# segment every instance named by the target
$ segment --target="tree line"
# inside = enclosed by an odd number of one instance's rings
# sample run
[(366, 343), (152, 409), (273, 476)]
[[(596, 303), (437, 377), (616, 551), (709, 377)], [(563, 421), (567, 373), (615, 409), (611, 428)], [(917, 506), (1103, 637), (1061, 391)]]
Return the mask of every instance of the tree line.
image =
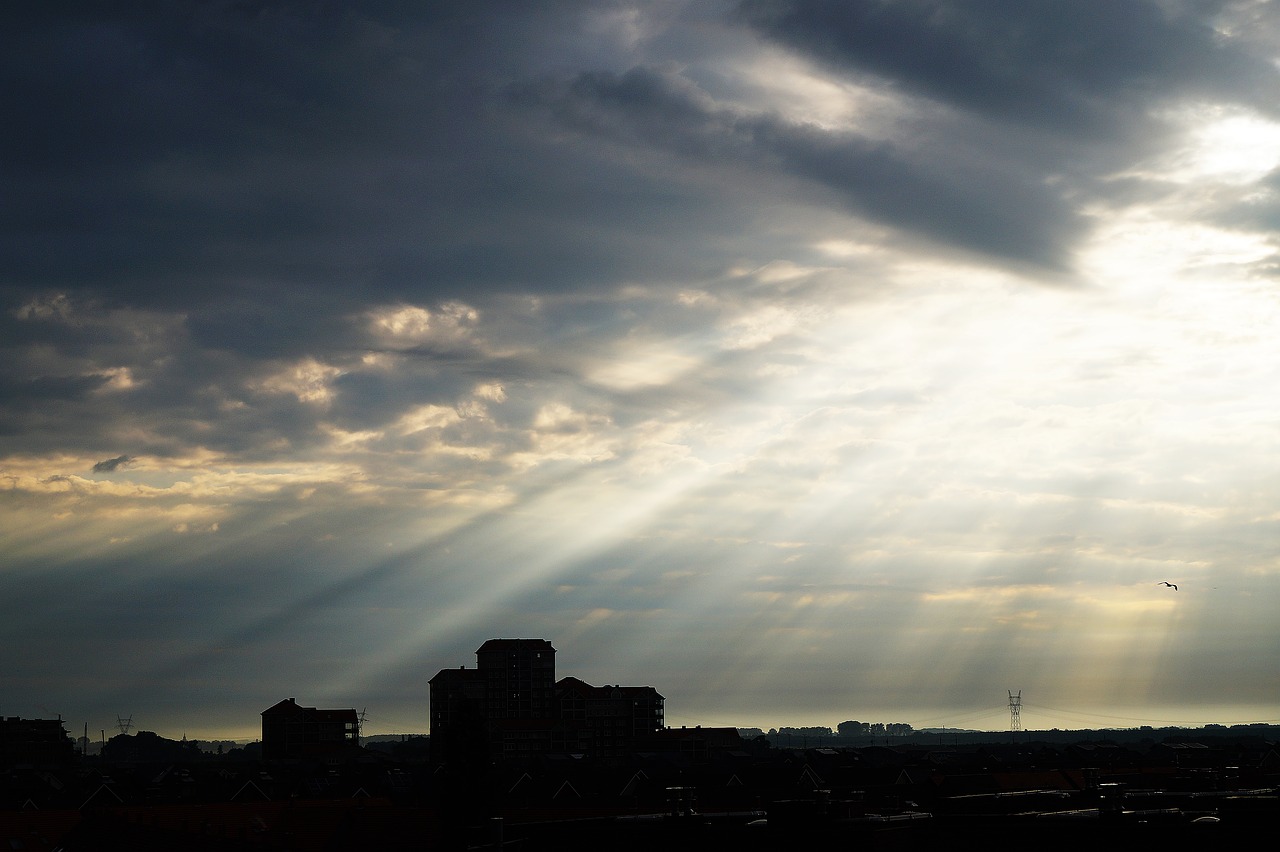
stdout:
[(838, 723), (836, 729), (821, 726), (770, 728), (767, 733), (760, 728), (740, 728), (739, 733), (745, 739), (765, 738), (774, 745), (793, 745), (797, 744), (816, 745), (832, 744), (853, 739), (903, 737), (913, 734), (915, 730), (910, 724), (904, 723), (863, 722), (855, 720)]
[(842, 737), (882, 736), (908, 736), (915, 731), (909, 723), (870, 723), (851, 720), (839, 723), (837, 727), (837, 734)]

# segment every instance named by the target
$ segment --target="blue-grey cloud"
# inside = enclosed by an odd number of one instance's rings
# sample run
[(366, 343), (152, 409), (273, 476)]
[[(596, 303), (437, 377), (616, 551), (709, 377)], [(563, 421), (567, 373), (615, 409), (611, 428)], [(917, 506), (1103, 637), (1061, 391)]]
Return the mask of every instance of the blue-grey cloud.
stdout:
[(914, 149), (844, 131), (830, 131), (764, 114), (750, 114), (716, 106), (712, 98), (684, 79), (639, 66), (620, 75), (596, 73), (581, 76), (560, 89), (544, 87), (522, 96), (542, 99), (560, 121), (610, 141), (671, 152), (710, 166), (736, 165), (745, 179), (776, 181), (787, 175), (799, 175), (817, 184), (806, 201), (818, 205), (834, 201), (861, 215), (948, 243), (997, 256), (1058, 268), (1068, 266), (1068, 248), (1084, 230), (1083, 222), (1060, 194), (1064, 188), (1046, 185), (1044, 172), (1004, 161), (1001, 168), (973, 157), (963, 150), (944, 160), (938, 147)]
[(1214, 2), (1183, 5), (1131, 0), (1088, 0), (1066, 4), (1045, 0), (983, 0), (979, 2), (929, 0), (883, 3), (876, 0), (744, 0), (738, 11), (757, 31), (849, 72), (876, 75), (915, 93), (1001, 121), (1038, 126), (1072, 136), (1112, 136), (1150, 106), (1175, 93), (1188, 92), (1207, 98), (1242, 102), (1273, 110), (1276, 72), (1269, 62), (1219, 38), (1212, 21), (1228, 4)]

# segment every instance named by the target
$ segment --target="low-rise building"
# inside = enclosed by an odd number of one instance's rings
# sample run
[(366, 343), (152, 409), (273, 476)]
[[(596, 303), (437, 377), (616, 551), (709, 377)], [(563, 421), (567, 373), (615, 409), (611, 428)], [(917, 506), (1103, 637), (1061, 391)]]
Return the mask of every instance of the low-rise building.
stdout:
[(556, 698), (559, 711), (557, 730), (558, 750), (589, 754), (596, 757), (614, 758), (621, 757), (643, 748), (664, 725), (664, 698), (655, 688), (646, 686), (593, 686), (575, 677), (565, 677), (556, 683)]
[(74, 758), (74, 745), (67, 733), (61, 719), (24, 719), (17, 717), (2, 717), (0, 721), (0, 767), (19, 765), (41, 765), (65, 763)]
[(265, 759), (313, 758), (340, 754), (359, 746), (359, 716), (354, 709), (321, 709), (299, 706), (293, 698), (287, 698), (262, 712), (262, 754)]

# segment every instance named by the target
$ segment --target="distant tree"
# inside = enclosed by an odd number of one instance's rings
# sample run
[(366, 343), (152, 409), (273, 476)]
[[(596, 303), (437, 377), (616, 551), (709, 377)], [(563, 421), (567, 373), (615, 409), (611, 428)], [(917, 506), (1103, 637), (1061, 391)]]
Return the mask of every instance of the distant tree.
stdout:
[(817, 738), (830, 738), (834, 736), (833, 731), (828, 727), (808, 726), (810, 727), (784, 727), (778, 730), (778, 734), (786, 736)]
[(193, 742), (169, 740), (150, 731), (141, 730), (134, 734), (120, 734), (113, 737), (103, 745), (102, 756), (108, 763), (157, 762), (165, 762), (194, 759), (200, 757), (200, 751)]
[(867, 723), (852, 720), (839, 723), (837, 727), (837, 732), (840, 737), (854, 737), (866, 735), (868, 726)]
[(869, 727), (869, 733), (873, 736), (886, 736), (886, 731), (885, 724), (877, 722), (878, 723), (872, 723)]
[(814, 747), (831, 744), (835, 737), (834, 731), (827, 727), (810, 726), (808, 727), (784, 727), (774, 730), (772, 728), (768, 736), (773, 746), (789, 748), (804, 747)]

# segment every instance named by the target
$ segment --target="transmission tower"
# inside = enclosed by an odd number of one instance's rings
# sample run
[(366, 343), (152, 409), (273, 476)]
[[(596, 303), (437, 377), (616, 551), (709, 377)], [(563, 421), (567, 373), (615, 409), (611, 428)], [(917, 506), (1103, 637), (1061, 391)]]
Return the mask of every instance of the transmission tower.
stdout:
[(117, 725), (119, 728), (122, 735), (127, 735), (132, 725), (132, 716), (125, 718), (118, 716), (117, 719)]
[(359, 713), (357, 719), (357, 732), (359, 737), (364, 738), (363, 730), (365, 722), (367, 719), (367, 708), (363, 708)]
[(1021, 699), (1021, 690), (1015, 695), (1012, 691), (1008, 691), (1009, 701), (1008, 705), (1010, 713), (1010, 728), (1011, 732), (1018, 732), (1022, 730), (1020, 717)]

